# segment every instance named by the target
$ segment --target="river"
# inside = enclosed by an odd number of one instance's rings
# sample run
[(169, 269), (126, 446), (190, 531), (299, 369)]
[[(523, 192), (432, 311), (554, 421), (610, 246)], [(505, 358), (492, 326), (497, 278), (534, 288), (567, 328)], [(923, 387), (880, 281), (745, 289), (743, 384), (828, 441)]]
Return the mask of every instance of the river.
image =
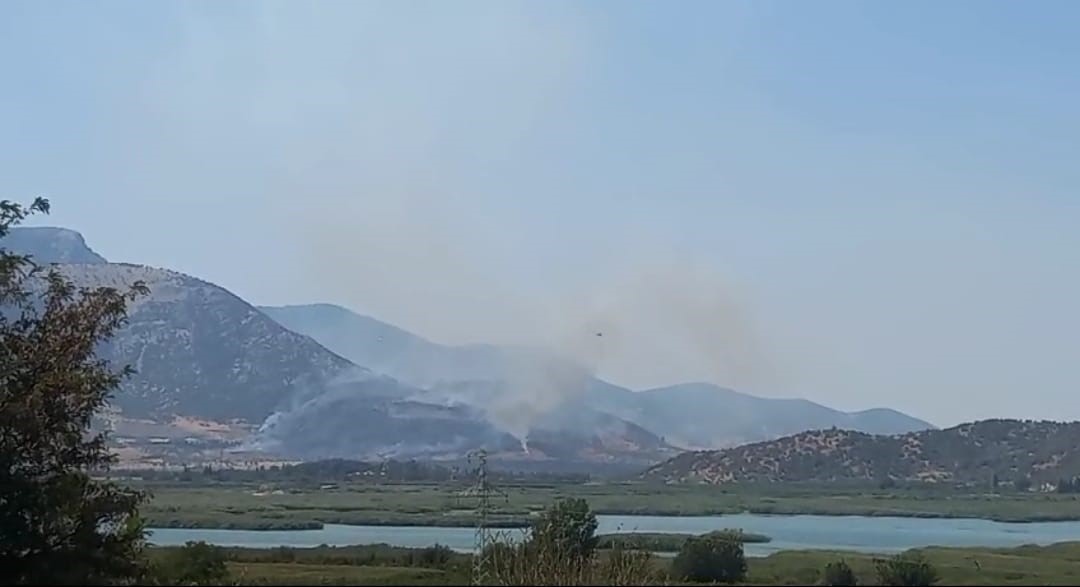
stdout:
[[(698, 534), (725, 528), (736, 528), (773, 537), (770, 543), (745, 545), (748, 556), (764, 556), (780, 550), (819, 549), (890, 553), (926, 546), (959, 546), (1010, 547), (1028, 544), (1049, 544), (1057, 542), (1080, 540), (1080, 522), (1006, 523), (975, 519), (910, 518), (846, 516), (781, 516), (750, 514), (720, 516), (630, 516), (598, 515), (598, 533), (637, 532), (665, 532)], [(285, 546), (292, 547), (337, 546), (380, 543), (406, 547), (425, 547), (438, 543), (459, 551), (471, 551), (476, 535), (473, 528), (328, 525), (318, 530), (255, 531), (247, 530), (181, 529), (151, 529), (150, 542), (160, 545), (177, 545), (195, 539), (219, 545), (266, 548)], [(522, 530), (496, 530), (507, 536), (521, 536)]]

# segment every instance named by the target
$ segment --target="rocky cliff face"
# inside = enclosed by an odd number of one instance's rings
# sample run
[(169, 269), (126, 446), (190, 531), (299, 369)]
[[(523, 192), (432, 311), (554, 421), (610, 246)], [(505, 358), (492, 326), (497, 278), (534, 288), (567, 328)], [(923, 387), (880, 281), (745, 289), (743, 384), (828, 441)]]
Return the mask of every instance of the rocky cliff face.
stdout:
[(40, 264), (54, 263), (77, 264), (102, 264), (108, 262), (89, 247), (80, 233), (69, 229), (52, 227), (14, 227), (5, 238), (0, 239), (0, 247), (32, 256), (34, 261)]
[(299, 394), (312, 392), (332, 379), (362, 370), (307, 337), (284, 328), (224, 288), (172, 271), (131, 264), (60, 265), (60, 271), (80, 286), (107, 286), (125, 288), (139, 280), (150, 288), (150, 295), (137, 300), (129, 307), (129, 322), (101, 352), (116, 365), (131, 365), (137, 371), (115, 396), (114, 402), (126, 416), (164, 418), (179, 414), (217, 420), (244, 419), (257, 424)]

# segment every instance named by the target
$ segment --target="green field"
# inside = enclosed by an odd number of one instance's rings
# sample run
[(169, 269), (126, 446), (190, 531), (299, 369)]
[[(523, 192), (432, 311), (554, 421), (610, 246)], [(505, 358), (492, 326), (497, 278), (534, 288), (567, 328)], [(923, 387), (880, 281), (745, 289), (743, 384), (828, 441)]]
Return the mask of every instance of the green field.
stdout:
[(399, 567), (328, 565), (293, 563), (228, 563), (230, 575), (240, 585), (457, 585), (468, 584), (468, 577), (435, 569)]
[[(985, 549), (929, 548), (921, 550), (941, 576), (941, 585), (1080, 585), (1080, 541), (1043, 547), (1029, 546), (1012, 549)], [(843, 559), (853, 568), (861, 584), (872, 585), (875, 581), (873, 557), (865, 554), (815, 551), (787, 551), (760, 559), (750, 559), (750, 583), (763, 584), (812, 584), (820, 580), (820, 572), (828, 562)]]
[[(839, 490), (834, 488), (766, 486), (750, 487), (667, 486), (610, 483), (606, 484), (526, 485), (504, 488), (507, 497), (495, 500), (492, 526), (515, 527), (527, 525), (530, 516), (560, 497), (584, 497), (597, 514), (706, 515), (749, 513), (982, 518), (1003, 521), (1080, 520), (1080, 499), (1075, 495), (1023, 493), (997, 495), (935, 490)], [(423, 525), (468, 526), (474, 523), (472, 498), (461, 495), (460, 488), (421, 484), (405, 485), (354, 484), (324, 489), (295, 487), (273, 491), (245, 485), (149, 485), (153, 498), (142, 511), (150, 526), (255, 529), (316, 528), (325, 523), (387, 525)]]
[[(469, 577), (469, 555), (454, 554), (428, 567), (418, 559), (408, 560), (408, 549), (393, 549), (386, 547), (348, 547), (340, 549), (226, 549), (231, 580), (245, 585), (440, 585), (467, 584)], [(976, 549), (930, 548), (921, 550), (941, 576), (941, 585), (1080, 585), (1080, 541), (1043, 547), (1024, 547), (1012, 549)], [(858, 553), (814, 551), (788, 551), (761, 558), (750, 558), (747, 584), (770, 585), (814, 584), (820, 580), (822, 569), (830, 562), (842, 559), (850, 565), (863, 585), (874, 585), (876, 580), (872, 556)], [(662, 576), (667, 571), (667, 559), (653, 559)], [(169, 548), (154, 548), (156, 555), (168, 552)]]

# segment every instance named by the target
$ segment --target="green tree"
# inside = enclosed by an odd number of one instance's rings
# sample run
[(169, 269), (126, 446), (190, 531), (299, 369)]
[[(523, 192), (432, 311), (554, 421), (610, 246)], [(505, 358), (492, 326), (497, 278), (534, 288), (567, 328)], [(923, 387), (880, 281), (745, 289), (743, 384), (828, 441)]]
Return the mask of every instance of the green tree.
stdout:
[(532, 544), (549, 552), (573, 559), (588, 559), (596, 548), (598, 539), (595, 534), (598, 522), (585, 499), (561, 499), (541, 513), (533, 527), (531, 540)]
[(875, 565), (879, 584), (893, 586), (930, 586), (935, 584), (939, 579), (936, 569), (929, 563), (921, 553), (912, 551), (904, 553), (888, 559), (875, 561)]
[[(128, 370), (115, 371), (95, 356), (96, 349), (124, 323), (127, 302), (146, 291), (140, 283), (127, 292), (110, 288), (78, 289), (55, 268), (38, 266), (31, 258), (0, 249), (0, 579), (5, 584), (103, 584), (135, 581), (141, 575), (144, 532), (136, 514), (142, 494), (90, 476), (106, 469), (113, 460), (105, 445), (105, 434), (91, 430), (91, 420)], [(48, 212), (48, 202), (37, 198), (30, 207), (0, 200), (0, 238), (30, 214)]]
[(745, 578), (747, 568), (742, 541), (732, 534), (713, 533), (705, 536), (689, 538), (671, 564), (672, 575), (678, 579), (694, 582), (718, 582), (729, 583), (739, 581)]
[(858, 584), (857, 579), (853, 571), (845, 561), (842, 560), (829, 563), (825, 566), (822, 584), (830, 586), (854, 586)]

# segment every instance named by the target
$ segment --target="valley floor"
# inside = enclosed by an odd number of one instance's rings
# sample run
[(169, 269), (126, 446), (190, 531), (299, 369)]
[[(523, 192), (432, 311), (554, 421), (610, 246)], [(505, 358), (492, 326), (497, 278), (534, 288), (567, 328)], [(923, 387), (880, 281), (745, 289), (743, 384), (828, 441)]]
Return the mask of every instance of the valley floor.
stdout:
[[(529, 516), (559, 497), (584, 497), (597, 514), (668, 515), (680, 516), (746, 513), (975, 518), (1014, 522), (1080, 520), (1080, 496), (1032, 493), (993, 494), (938, 490), (893, 489), (888, 491), (784, 486), (746, 487), (666, 486), (612, 483), (520, 485), (503, 488), (506, 498), (497, 499), (490, 521), (497, 527), (525, 526)], [(463, 493), (463, 487), (426, 484), (383, 485), (353, 484), (297, 485), (274, 487), (246, 485), (136, 485), (151, 492), (152, 499), (142, 512), (151, 527), (257, 529), (311, 529), (326, 524), (439, 526), (473, 526), (474, 499)]]
[[(530, 515), (561, 497), (584, 497), (597, 514), (703, 515), (748, 512), (752, 513), (930, 517), (965, 517), (1015, 521), (1080, 520), (1080, 499), (1073, 495), (1030, 493), (998, 494), (974, 493), (942, 488), (896, 488), (888, 490), (801, 486), (716, 487), (696, 486), (662, 486), (628, 483), (517, 484), (501, 488), (506, 497), (496, 499), (491, 520), (502, 526), (525, 525)], [(380, 484), (366, 483), (188, 484), (172, 482), (140, 485), (152, 493), (152, 501), (142, 510), (150, 527), (170, 527), (281, 529), (318, 527), (321, 523), (473, 526), (475, 502), (457, 486), (426, 484)], [(273, 548), (269, 549), (228, 548), (228, 569), (233, 582), (252, 585), (318, 584), (361, 585), (439, 585), (466, 584), (469, 579), (469, 555), (453, 553), (447, 561), (432, 565), (410, 555), (422, 550), (377, 546), (336, 549)], [(1043, 547), (1031, 546), (1010, 549), (933, 547), (922, 549), (947, 585), (1080, 584), (1080, 541)], [(786, 550), (766, 556), (749, 558), (749, 585), (815, 584), (826, 564), (843, 558), (855, 571), (861, 584), (874, 584), (874, 555), (854, 552)], [(661, 577), (665, 575), (670, 559), (658, 557), (653, 560)], [(154, 547), (157, 553), (169, 552), (169, 547)]]

